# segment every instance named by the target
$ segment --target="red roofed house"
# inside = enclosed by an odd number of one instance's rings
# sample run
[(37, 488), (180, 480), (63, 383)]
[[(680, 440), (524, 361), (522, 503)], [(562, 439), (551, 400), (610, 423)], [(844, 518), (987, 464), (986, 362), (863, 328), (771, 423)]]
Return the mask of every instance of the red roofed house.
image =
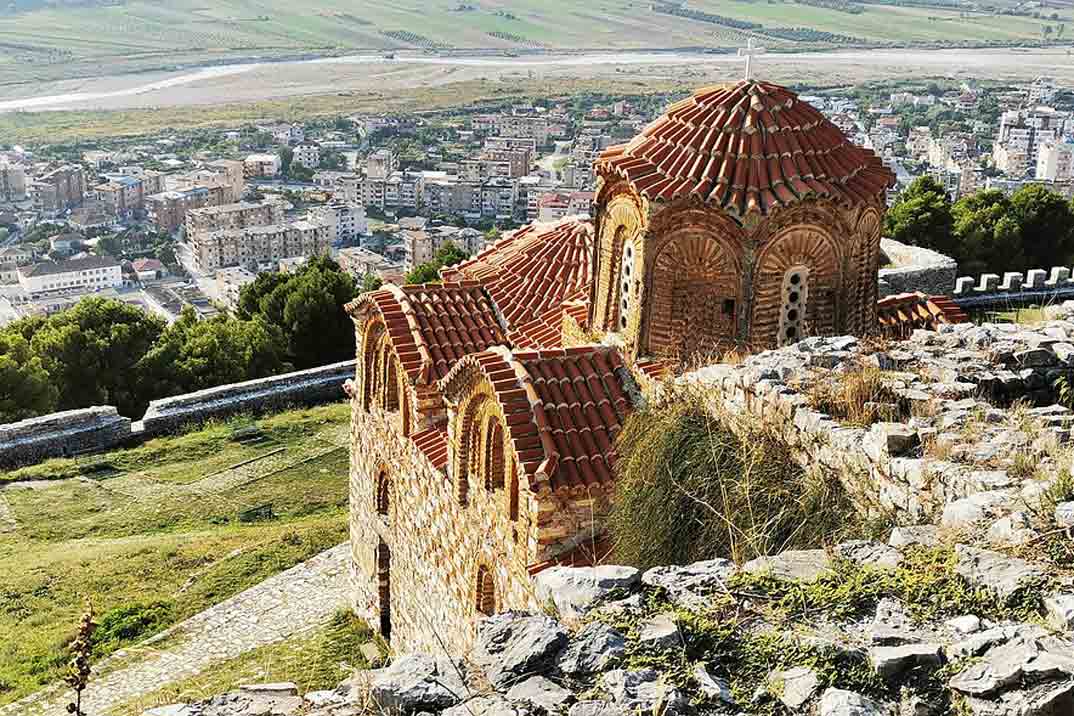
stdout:
[(810, 334), (861, 333), (877, 326), (877, 275), (884, 196), (894, 178), (874, 154), (851, 144), (840, 130), (787, 89), (747, 80), (732, 86), (702, 90), (672, 107), (630, 143), (606, 149), (595, 164), (601, 179), (594, 201), (593, 222), (574, 217), (522, 228), (467, 261), (442, 271), (443, 284), (381, 287), (347, 305), (356, 326), (359, 368), (347, 388), (352, 397), (351, 535), (355, 606), (398, 650), (467, 649), (475, 636), (476, 616), (510, 608), (538, 608), (530, 575), (554, 563), (595, 563), (608, 555), (602, 521), (612, 503), (616, 438), (640, 396), (634, 376), (692, 362), (726, 348), (762, 348), (790, 343)]

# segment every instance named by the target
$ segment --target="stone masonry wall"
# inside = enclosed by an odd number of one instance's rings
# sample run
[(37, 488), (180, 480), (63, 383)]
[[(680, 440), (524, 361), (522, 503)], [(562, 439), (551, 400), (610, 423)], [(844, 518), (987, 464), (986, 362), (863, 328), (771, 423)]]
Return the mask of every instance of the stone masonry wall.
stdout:
[[(434, 467), (409, 439), (402, 437), (399, 414), (363, 410), (356, 399), (353, 403), (350, 509), (354, 609), (376, 629), (380, 624), (381, 611), (377, 551), (382, 542), (390, 551), (391, 646), (397, 652), (419, 649), (465, 653), (473, 643), (477, 618), (477, 572), (482, 566), (492, 572), (496, 609), (531, 609), (537, 607), (527, 569), (536, 544), (536, 502), (528, 489), (520, 489), (520, 520), (509, 520), (506, 491), (500, 488), (490, 492), (481, 484), (470, 484), (468, 505), (460, 506), (453, 481)], [(378, 515), (375, 502), (379, 477), (383, 472), (390, 479), (388, 515)]]
[(315, 404), (343, 397), (342, 382), (354, 376), (355, 362), (351, 360), (302, 371), (212, 388), (192, 393), (152, 401), (139, 426), (146, 437), (174, 432), (183, 426), (213, 418), (220, 418), (244, 412), (260, 412), (295, 405)]
[(83, 409), (56, 413), (0, 426), (0, 468), (12, 469), (16, 467), (33, 464), (52, 458), (70, 456), (85, 452), (97, 451), (113, 447), (131, 437), (131, 420), (119, 415), (114, 406), (99, 406)]
[(948, 295), (954, 289), (958, 271), (956, 260), (929, 249), (907, 245), (884, 237), (881, 241), (881, 251), (893, 266), (879, 270), (879, 294), (881, 298), (890, 295), (919, 291), (928, 295)]

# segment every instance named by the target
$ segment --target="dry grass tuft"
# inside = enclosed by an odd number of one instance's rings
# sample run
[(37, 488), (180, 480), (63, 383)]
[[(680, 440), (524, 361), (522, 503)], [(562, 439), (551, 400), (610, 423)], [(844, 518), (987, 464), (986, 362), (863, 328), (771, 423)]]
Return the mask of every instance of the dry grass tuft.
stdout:
[(909, 416), (909, 404), (888, 386), (884, 372), (875, 368), (861, 367), (841, 374), (834, 374), (827, 379), (819, 379), (815, 376), (799, 386), (799, 390), (804, 394), (813, 408), (835, 419), (857, 426), (866, 427), (879, 421), (901, 421)]

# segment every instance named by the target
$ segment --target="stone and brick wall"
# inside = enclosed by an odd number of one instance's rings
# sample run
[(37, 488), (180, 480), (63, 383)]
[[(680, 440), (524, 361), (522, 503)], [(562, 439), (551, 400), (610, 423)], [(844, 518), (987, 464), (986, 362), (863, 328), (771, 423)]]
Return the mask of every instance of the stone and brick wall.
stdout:
[(881, 252), (892, 266), (879, 269), (879, 297), (904, 293), (921, 292), (927, 295), (948, 295), (955, 285), (958, 270), (956, 260), (929, 249), (907, 245), (884, 237), (880, 244)]
[(152, 401), (139, 426), (146, 437), (173, 432), (184, 426), (214, 418), (220, 418), (244, 412), (260, 412), (285, 408), (292, 405), (316, 404), (343, 397), (342, 383), (354, 375), (355, 361), (345, 361), (321, 367), (212, 388), (188, 394)]
[(0, 426), (0, 468), (12, 469), (16, 467), (38, 463), (51, 458), (64, 457), (111, 448), (131, 437), (131, 420), (120, 415), (113, 406), (99, 406), (83, 409), (56, 413)]

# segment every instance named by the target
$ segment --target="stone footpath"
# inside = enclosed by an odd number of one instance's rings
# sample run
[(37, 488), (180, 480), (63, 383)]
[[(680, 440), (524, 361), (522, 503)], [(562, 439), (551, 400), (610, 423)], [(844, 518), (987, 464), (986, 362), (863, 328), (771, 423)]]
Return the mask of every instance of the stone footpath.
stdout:
[[(324, 552), (241, 593), (171, 628), (134, 648), (118, 652), (100, 664), (83, 706), (86, 713), (103, 716), (118, 705), (149, 694), (167, 685), (196, 675), (212, 665), (235, 658), (249, 651), (313, 629), (326, 622), (336, 610), (347, 605), (349, 544), (344, 543)], [(63, 716), (70, 694), (66, 687), (58, 684), (0, 708), (0, 716)], [(153, 647), (156, 643), (164, 643), (158, 650)]]

